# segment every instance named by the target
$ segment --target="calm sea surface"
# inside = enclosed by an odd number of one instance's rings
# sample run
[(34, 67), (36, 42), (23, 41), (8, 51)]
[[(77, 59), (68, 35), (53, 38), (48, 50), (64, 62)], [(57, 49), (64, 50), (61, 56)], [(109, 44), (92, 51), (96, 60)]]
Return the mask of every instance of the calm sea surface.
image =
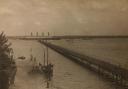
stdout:
[(73, 40), (75, 41), (68, 40), (52, 41), (54, 42), (51, 42), (55, 44), (69, 49), (80, 53), (83, 54), (96, 58), (100, 60), (106, 61), (111, 63), (114, 64), (119, 65), (123, 67), (128, 68), (128, 39), (126, 38), (118, 38), (114, 39), (114, 38), (112, 39), (96, 39), (80, 40)]
[[(51, 84), (52, 89), (114, 89), (114, 88), (111, 83), (108, 82), (104, 80), (90, 71), (71, 61), (59, 54), (49, 49), (49, 61), (54, 64), (54, 76), (52, 81)], [(124, 39), (116, 40), (111, 39), (107, 40), (107, 39), (98, 40), (92, 39), (94, 40), (75, 40), (71, 41), (69, 40), (51, 41), (53, 43), (72, 50), (91, 56), (99, 58), (101, 58), (101, 60), (103, 60), (115, 63), (124, 63), (126, 67), (128, 65), (124, 62), (127, 62), (128, 57), (127, 55), (128, 43), (128, 39)], [(10, 40), (11, 43), (12, 41), (12, 48), (14, 49), (14, 53), (16, 61), (17, 61), (17, 65), (20, 65), (19, 72), (16, 78), (17, 78), (16, 83), (18, 86), (18, 87), (22, 86), (26, 86), (26, 88), (25, 87), (21, 88), (16, 88), (19, 89), (44, 89), (43, 86), (45, 86), (45, 78), (43, 78), (43, 75), (36, 77), (30, 78), (30, 76), (25, 72), (28, 72), (28, 70), (24, 70), (29, 66), (24, 67), (25, 62), (29, 62), (30, 58), (30, 54), (32, 54), (37, 58), (38, 62), (42, 63), (43, 65), (43, 60), (44, 58), (43, 53), (46, 48), (41, 44), (36, 41), (32, 41), (16, 40)], [(25, 56), (26, 58), (26, 60), (18, 61), (20, 59), (16, 59), (20, 56)], [(24, 72), (24, 75), (21, 73)], [(18, 84), (21, 83), (23, 84)]]

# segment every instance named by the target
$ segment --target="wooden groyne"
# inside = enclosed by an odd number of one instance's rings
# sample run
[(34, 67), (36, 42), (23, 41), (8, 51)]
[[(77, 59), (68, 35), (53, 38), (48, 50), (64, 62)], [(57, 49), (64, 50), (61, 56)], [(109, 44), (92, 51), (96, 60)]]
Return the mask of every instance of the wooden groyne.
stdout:
[(46, 42), (42, 41), (39, 41), (43, 44), (54, 50), (59, 53), (72, 60), (81, 65), (87, 67), (85, 68), (89, 68), (89, 69), (94, 71), (98, 73), (102, 76), (103, 76), (108, 79), (112, 81), (117, 85), (123, 87), (124, 89), (128, 89), (128, 70), (123, 68), (118, 65), (115, 65), (101, 60), (91, 57), (84, 55), (81, 54), (70, 50), (56, 45)]

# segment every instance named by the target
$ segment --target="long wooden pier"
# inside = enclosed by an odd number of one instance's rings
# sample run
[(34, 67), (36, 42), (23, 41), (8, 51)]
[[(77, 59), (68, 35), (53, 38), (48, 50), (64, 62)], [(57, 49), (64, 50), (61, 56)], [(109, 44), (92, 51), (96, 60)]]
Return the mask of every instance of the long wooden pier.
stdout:
[(102, 39), (107, 38), (108, 39), (115, 38), (113, 39), (120, 38), (124, 38), (122, 39), (126, 38), (127, 40), (128, 36), (119, 36), (121, 35), (117, 36), (119, 35), (115, 36), (86, 36), (82, 35), (84, 36), (76, 35), (68, 36), (70, 35), (65, 35), (63, 36), (7, 36), (8, 39), (14, 39), (27, 40), (54, 40), (67, 39)]
[(46, 42), (42, 41), (39, 41), (43, 44), (54, 50), (59, 53), (66, 57), (87, 68), (96, 72), (100, 74), (100, 76), (106, 77), (105, 78), (110, 80), (114, 82), (116, 86), (117, 85), (123, 87), (124, 89), (128, 89), (127, 85), (128, 83), (128, 69), (121, 68), (119, 65), (115, 65), (104, 61), (102, 61), (98, 59), (84, 55), (81, 54), (70, 50), (56, 45)]

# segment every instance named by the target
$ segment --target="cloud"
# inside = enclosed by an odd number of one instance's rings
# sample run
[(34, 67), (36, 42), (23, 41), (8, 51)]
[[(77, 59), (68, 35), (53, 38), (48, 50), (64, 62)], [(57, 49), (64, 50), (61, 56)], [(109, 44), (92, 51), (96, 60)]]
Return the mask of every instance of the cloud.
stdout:
[(59, 35), (66, 34), (72, 34), (93, 35), (98, 35), (103, 34), (101, 35), (112, 34), (128, 34), (128, 30), (127, 32), (128, 26), (127, 27), (128, 19), (128, 1), (126, 0), (53, 0), (10, 0), (0, 0), (0, 18), (1, 20), (0, 25), (0, 29), (5, 31), (7, 34), (12, 35), (23, 35), (26, 33), (30, 34), (31, 31), (35, 32), (39, 31), (40, 32), (47, 32), (54, 33)]

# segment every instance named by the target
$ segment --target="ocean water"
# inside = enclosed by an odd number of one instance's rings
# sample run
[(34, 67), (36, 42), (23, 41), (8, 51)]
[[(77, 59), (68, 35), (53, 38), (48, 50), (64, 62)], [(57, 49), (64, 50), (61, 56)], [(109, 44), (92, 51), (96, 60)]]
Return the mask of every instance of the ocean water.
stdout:
[[(52, 80), (50, 83), (50, 89), (115, 89), (113, 85), (109, 82), (99, 77), (99, 76), (88, 70), (75, 63), (61, 55), (57, 53), (50, 49), (49, 50), (49, 62), (53, 64), (54, 64), (54, 75)], [(18, 69), (15, 82), (15, 87), (10, 88), (13, 89), (46, 89), (46, 80), (44, 76), (39, 74), (29, 75), (28, 73), (31, 69), (32, 66), (30, 64), (30, 56), (31, 54), (35, 56), (33, 57), (36, 57), (38, 62), (43, 63), (44, 56), (43, 55), (44, 50), (46, 50), (46, 47), (36, 41), (32, 41), (16, 40), (10, 40), (11, 43), (12, 41), (12, 47), (14, 50), (14, 57), (17, 63)], [(85, 48), (87, 48), (89, 52), (89, 45), (90, 47), (90, 54), (92, 49), (93, 50), (96, 46), (99, 47), (101, 47), (97, 44), (94, 48), (93, 46), (89, 40), (88, 43), (85, 42), (84, 40), (80, 40), (70, 41), (60, 40), (62, 41), (51, 41), (54, 43), (73, 50), (79, 50), (79, 52), (83, 53), (87, 52), (82, 49)], [(27, 58), (24, 60), (16, 59), (20, 56), (24, 56)], [(82, 47), (87, 45), (88, 44), (88, 47)], [(82, 50), (83, 51), (80, 51), (80, 47)], [(84, 44), (86, 43), (86, 45), (85, 45), (82, 44)], [(91, 48), (92, 46), (93, 48)]]
[(128, 68), (128, 39), (126, 38), (111, 38), (109, 39), (94, 39), (78, 40), (66, 40), (52, 41), (52, 43), (69, 49), (85, 55), (87, 55), (98, 59), (101, 60), (117, 65), (118, 65), (124, 68)]

